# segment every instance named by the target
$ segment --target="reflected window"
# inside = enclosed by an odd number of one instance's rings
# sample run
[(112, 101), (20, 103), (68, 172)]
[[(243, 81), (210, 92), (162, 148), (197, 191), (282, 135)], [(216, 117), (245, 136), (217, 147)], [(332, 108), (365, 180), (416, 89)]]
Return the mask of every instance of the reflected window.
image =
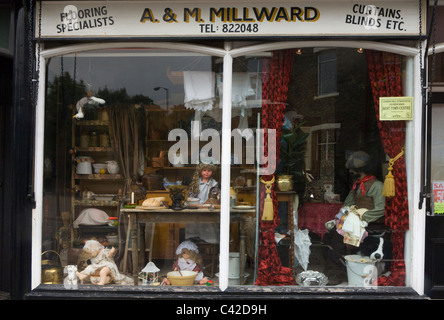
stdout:
[(319, 96), (337, 93), (337, 69), (336, 50), (322, 50), (318, 52), (318, 94)]

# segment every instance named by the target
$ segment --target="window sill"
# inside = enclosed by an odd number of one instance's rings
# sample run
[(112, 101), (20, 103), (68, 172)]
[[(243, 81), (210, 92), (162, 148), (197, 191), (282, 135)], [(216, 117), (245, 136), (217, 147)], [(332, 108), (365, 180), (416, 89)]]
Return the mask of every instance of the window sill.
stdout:
[(339, 92), (336, 92), (332, 93), (326, 94), (315, 96), (314, 99), (315, 100), (326, 98), (334, 97), (339, 96)]
[(408, 300), (415, 300), (428, 299), (428, 297), (419, 295), (415, 290), (409, 287), (374, 287), (370, 288), (360, 287), (342, 287), (338, 286), (316, 287), (284, 286), (270, 286), (266, 287), (256, 286), (238, 286), (230, 287), (223, 291), (216, 287), (195, 286), (185, 287), (164, 286), (160, 287), (140, 286), (120, 286), (116, 285), (108, 286), (80, 285), (74, 289), (69, 289), (62, 285), (48, 285), (42, 284), (26, 295), (26, 300), (65, 299), (116, 299), (135, 300), (146, 299), (150, 300), (179, 299), (200, 299), (204, 300), (225, 299), (239, 300), (244, 299), (314, 299), (318, 300), (331, 299), (332, 295), (336, 299), (370, 299), (385, 300), (389, 299)]

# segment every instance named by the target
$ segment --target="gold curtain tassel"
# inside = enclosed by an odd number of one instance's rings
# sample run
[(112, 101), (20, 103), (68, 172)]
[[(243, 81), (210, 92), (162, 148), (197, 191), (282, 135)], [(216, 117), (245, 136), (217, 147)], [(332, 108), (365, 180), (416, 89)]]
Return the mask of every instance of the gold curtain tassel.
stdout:
[(262, 218), (262, 221), (273, 221), (274, 219), (274, 213), (273, 202), (271, 196), (271, 188), (275, 180), (274, 175), (271, 181), (264, 181), (261, 177), (260, 181), (265, 185), (266, 191), (266, 197), (264, 200), (264, 206)]
[(402, 150), (397, 156), (392, 159), (389, 160), (388, 174), (386, 176), (383, 187), (382, 195), (386, 197), (391, 198), (395, 197), (396, 193), (395, 188), (395, 182), (393, 174), (392, 175), (394, 162), (400, 158), (404, 153), (404, 148), (402, 148)]

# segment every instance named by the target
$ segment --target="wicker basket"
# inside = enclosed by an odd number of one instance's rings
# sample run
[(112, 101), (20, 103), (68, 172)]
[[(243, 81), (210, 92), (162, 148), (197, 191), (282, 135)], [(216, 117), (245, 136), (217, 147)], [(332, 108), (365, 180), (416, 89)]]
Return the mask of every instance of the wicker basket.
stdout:
[(174, 271), (167, 273), (167, 277), (171, 282), (172, 285), (179, 286), (189, 286), (194, 284), (195, 279), (197, 275), (197, 272), (184, 270), (180, 272), (183, 274), (181, 276), (179, 272), (180, 271)]

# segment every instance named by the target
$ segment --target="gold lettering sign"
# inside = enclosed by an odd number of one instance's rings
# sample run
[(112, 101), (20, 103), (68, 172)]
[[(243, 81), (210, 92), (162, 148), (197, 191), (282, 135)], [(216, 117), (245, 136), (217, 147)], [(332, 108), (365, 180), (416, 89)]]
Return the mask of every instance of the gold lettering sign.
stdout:
[(380, 121), (384, 121), (409, 120), (413, 120), (413, 97), (379, 97), (379, 113)]

